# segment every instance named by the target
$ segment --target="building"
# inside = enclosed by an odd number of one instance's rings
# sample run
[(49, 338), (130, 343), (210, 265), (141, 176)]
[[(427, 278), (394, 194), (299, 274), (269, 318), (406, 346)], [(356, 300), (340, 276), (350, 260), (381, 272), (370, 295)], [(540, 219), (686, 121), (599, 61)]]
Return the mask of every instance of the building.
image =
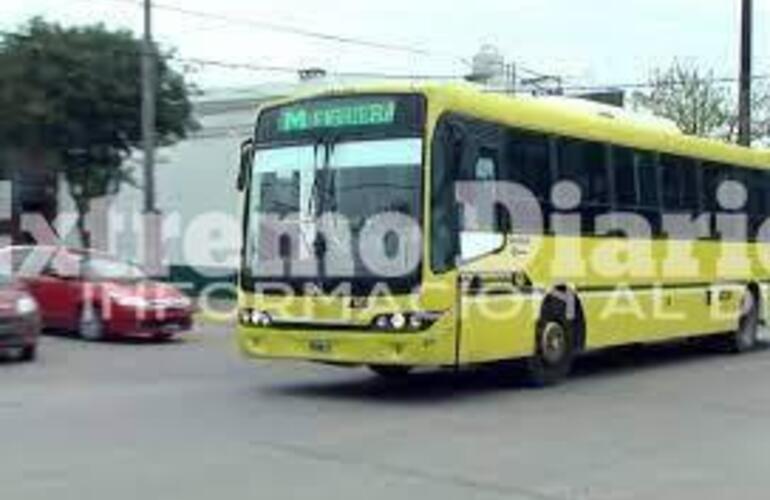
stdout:
[(21, 224), (21, 214), (33, 212), (41, 214), (44, 218), (51, 220), (56, 216), (57, 203), (56, 175), (46, 164), (51, 161), (42, 151), (33, 150), (26, 152), (3, 148), (0, 152), (0, 237), (4, 238), (6, 243), (25, 243), (30, 241), (29, 236), (22, 231)]

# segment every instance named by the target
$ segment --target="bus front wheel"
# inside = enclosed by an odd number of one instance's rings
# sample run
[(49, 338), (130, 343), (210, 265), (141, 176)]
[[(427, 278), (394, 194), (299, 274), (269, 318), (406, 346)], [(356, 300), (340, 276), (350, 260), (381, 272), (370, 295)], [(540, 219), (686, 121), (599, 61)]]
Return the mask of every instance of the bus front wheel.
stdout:
[(535, 355), (527, 360), (527, 370), (528, 380), (534, 387), (545, 387), (554, 385), (560, 382), (570, 373), (575, 355), (575, 341), (573, 327), (558, 313), (550, 313), (546, 311), (538, 324), (536, 339), (536, 348)]

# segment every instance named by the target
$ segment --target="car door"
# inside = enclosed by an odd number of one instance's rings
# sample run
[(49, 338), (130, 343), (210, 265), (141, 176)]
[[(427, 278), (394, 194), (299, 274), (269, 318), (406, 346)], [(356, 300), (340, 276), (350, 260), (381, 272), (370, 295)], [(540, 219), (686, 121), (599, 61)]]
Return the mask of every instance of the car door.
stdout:
[(40, 273), (26, 280), (27, 286), (40, 305), (41, 317), (45, 328), (71, 329), (75, 327), (77, 322), (77, 316), (82, 293), (82, 282), (77, 274), (72, 272), (72, 268), (66, 264), (72, 264), (66, 261), (67, 257), (59, 257), (46, 264)]

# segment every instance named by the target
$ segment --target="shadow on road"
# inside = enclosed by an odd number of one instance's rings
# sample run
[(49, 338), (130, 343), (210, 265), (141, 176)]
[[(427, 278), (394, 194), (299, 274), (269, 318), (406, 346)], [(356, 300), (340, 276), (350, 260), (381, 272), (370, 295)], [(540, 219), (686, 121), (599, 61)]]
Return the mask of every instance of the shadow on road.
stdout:
[[(316, 398), (344, 400), (369, 400), (373, 402), (390, 403), (394, 402), (424, 404), (434, 404), (443, 400), (453, 401), (460, 397), (476, 397), (495, 392), (510, 392), (534, 390), (527, 383), (522, 363), (511, 363), (504, 366), (482, 366), (458, 371), (448, 370), (416, 373), (403, 379), (386, 380), (360, 370), (343, 380), (329, 382), (328, 378), (259, 388), (260, 392), (269, 396)], [(770, 352), (770, 344), (764, 343), (746, 358), (728, 355), (711, 340), (699, 340), (667, 345), (623, 347), (590, 354), (578, 359), (570, 377), (563, 387), (571, 384), (592, 383), (599, 379), (606, 379), (629, 376), (670, 367), (680, 367), (728, 361), (737, 362)], [(560, 388), (552, 388), (545, 391), (554, 391)]]
[(82, 338), (77, 332), (58, 330), (45, 330), (44, 336), (67, 339), (84, 344), (93, 345), (120, 345), (151, 346), (169, 346), (185, 344), (188, 340), (185, 333), (169, 338), (137, 337), (110, 337), (103, 340), (95, 341), (89, 341)]

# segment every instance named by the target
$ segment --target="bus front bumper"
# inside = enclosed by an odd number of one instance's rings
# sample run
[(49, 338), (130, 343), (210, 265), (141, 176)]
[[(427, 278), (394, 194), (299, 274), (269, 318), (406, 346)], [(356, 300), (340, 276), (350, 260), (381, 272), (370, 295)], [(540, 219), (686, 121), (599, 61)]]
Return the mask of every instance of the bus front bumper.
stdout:
[(443, 328), (438, 324), (427, 331), (418, 333), (386, 333), (367, 331), (297, 331), (246, 326), (240, 325), (238, 331), (238, 343), (243, 353), (249, 357), (261, 359), (284, 359), (303, 360), (346, 365), (364, 365), (368, 364), (406, 366), (444, 366), (453, 365), (456, 361), (456, 343), (453, 329)]

